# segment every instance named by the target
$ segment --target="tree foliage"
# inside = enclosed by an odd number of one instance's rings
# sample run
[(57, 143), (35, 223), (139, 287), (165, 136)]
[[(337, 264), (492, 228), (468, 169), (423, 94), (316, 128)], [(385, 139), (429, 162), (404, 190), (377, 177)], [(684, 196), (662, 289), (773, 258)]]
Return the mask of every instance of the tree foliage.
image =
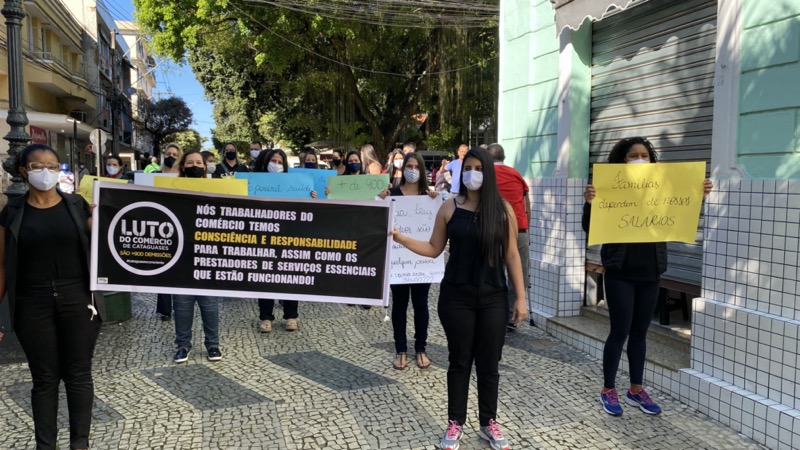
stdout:
[(191, 150), (202, 150), (203, 145), (207, 140), (207, 138), (202, 137), (197, 130), (189, 129), (184, 131), (175, 133), (170, 135), (165, 138), (165, 142), (176, 142), (184, 151)]
[(193, 114), (182, 98), (176, 97), (169, 97), (155, 101), (145, 98), (141, 100), (139, 104), (137, 120), (140, 128), (151, 136), (153, 147), (153, 154), (157, 156), (161, 151), (161, 147), (167, 137), (173, 134), (188, 130), (193, 120)]
[[(135, 0), (137, 18), (145, 31), (151, 35), (157, 53), (180, 62), (185, 56), (214, 106), (215, 135), (219, 140), (245, 142), (257, 137), (298, 146), (317, 140), (329, 140), (341, 145), (352, 146), (370, 141), (383, 155), (401, 140), (420, 139), (444, 126), (458, 129), (451, 144), (466, 140), (468, 119), (494, 123), (497, 93), (497, 51), (496, 24), (487, 24), (487, 28), (470, 30), (450, 28), (412, 29), (338, 20), (250, 3), (235, 4), (226, 0)], [(420, 131), (411, 116), (423, 112), (429, 114), (428, 124)]]

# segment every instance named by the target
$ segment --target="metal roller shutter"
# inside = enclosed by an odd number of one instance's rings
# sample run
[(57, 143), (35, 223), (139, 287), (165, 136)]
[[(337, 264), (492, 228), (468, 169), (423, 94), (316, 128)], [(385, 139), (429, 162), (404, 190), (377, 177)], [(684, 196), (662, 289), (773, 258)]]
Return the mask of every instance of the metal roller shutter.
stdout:
[[(614, 143), (623, 137), (646, 136), (654, 145), (661, 161), (710, 161), (713, 111), (717, 0), (649, 0), (642, 4), (603, 19), (593, 25), (592, 74), (590, 142), (590, 163), (605, 162)], [(702, 219), (695, 244), (669, 243), (670, 268), (663, 278), (697, 285), (701, 283), (702, 261)], [(596, 248), (586, 254), (590, 261), (600, 262)]]

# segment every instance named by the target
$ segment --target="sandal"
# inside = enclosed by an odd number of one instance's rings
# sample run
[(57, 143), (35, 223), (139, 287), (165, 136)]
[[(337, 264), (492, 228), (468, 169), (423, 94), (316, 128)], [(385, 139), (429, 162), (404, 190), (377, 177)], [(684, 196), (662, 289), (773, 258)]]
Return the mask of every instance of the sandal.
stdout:
[(415, 354), (415, 356), (417, 364), (420, 369), (425, 369), (431, 366), (431, 362), (427, 356), (426, 352), (419, 352)]
[(407, 353), (403, 352), (401, 353), (397, 353), (395, 357), (394, 363), (393, 365), (394, 369), (400, 370), (404, 370), (406, 368), (407, 362)]

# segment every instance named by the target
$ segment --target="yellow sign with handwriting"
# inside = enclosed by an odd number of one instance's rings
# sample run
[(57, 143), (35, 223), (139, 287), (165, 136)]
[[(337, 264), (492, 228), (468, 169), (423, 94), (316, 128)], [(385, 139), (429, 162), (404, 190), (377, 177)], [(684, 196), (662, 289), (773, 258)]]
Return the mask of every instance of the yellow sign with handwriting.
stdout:
[(225, 178), (213, 178), (215, 179), (203, 178), (167, 177), (154, 177), (154, 187), (178, 189), (190, 191), (221, 194), (247, 196), (248, 194), (248, 185), (247, 180), (243, 179)]
[(688, 162), (683, 163), (627, 164), (595, 164), (593, 185), (597, 193), (591, 205), (591, 216), (588, 245), (609, 243), (635, 243), (677, 241), (693, 243), (696, 239), (698, 223), (703, 194), (703, 181), (705, 177), (705, 162)]
[(99, 177), (90, 175), (84, 175), (81, 180), (79, 187), (79, 194), (91, 205), (93, 203), (94, 180), (105, 182), (120, 183), (128, 183), (128, 180), (103, 177)]

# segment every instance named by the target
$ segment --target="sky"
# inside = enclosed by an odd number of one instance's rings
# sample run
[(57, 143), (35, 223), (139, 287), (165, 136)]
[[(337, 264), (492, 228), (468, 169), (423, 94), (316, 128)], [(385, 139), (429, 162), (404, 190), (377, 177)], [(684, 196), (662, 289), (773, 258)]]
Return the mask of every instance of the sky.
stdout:
[[(187, 62), (183, 67), (171, 61), (157, 60), (158, 67), (155, 71), (156, 75), (157, 85), (153, 93), (154, 98), (174, 96), (181, 97), (193, 112), (194, 120), (192, 127), (208, 140), (203, 144), (204, 148), (211, 148), (211, 129), (215, 127), (212, 112), (212, 106), (204, 97), (203, 89), (196, 79)], [(131, 0), (104, 0), (105, 3), (115, 20), (126, 20), (133, 21), (133, 13), (135, 9)]]

